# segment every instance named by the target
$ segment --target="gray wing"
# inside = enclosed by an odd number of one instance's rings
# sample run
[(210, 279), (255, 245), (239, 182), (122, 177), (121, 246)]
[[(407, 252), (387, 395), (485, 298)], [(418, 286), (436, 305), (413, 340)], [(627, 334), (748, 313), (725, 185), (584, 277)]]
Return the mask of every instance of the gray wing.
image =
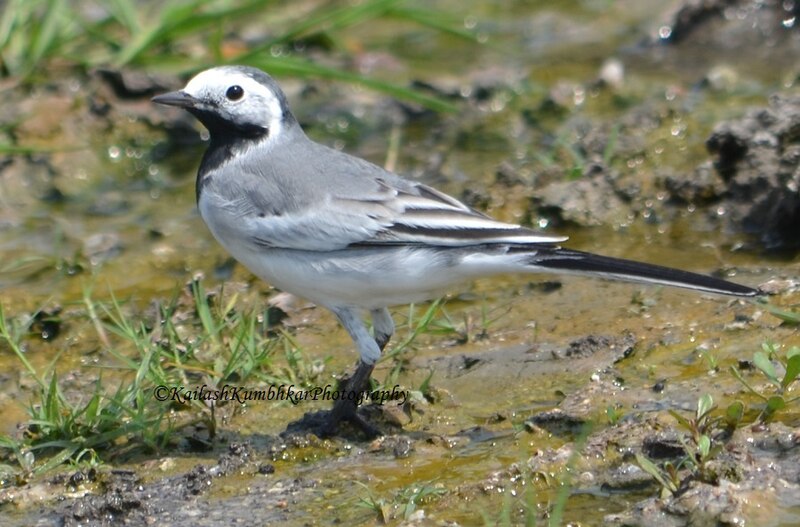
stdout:
[[(553, 244), (564, 241), (566, 237), (545, 235), (524, 227), (494, 220), (451, 197), (430, 187), (401, 178), (366, 161), (312, 143), (316, 149), (309, 151), (306, 144), (306, 161), (301, 170), (290, 171), (277, 159), (261, 171), (246, 196), (247, 204), (240, 203), (235, 207), (239, 212), (250, 211), (241, 219), (247, 223), (252, 242), (263, 246), (318, 251), (331, 251), (354, 245), (427, 245), (456, 247), (492, 243), (527, 244)], [(262, 217), (252, 213), (256, 210), (273, 210)]]
[[(564, 241), (566, 237), (545, 235), (519, 225), (500, 222), (472, 209), (454, 198), (422, 184), (415, 184), (409, 189), (391, 188), (393, 196), (383, 204), (396, 213), (387, 217), (382, 228), (374, 232), (370, 238), (352, 243), (362, 245), (388, 244), (399, 245), (428, 245), (456, 247), (492, 243), (527, 244), (552, 244)], [(359, 200), (351, 198), (343, 201), (344, 206), (359, 208), (364, 205)]]

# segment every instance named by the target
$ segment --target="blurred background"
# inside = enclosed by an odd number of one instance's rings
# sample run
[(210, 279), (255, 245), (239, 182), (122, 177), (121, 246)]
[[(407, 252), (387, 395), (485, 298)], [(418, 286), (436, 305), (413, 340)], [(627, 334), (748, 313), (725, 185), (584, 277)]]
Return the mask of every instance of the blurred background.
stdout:
[[(498, 218), (571, 236), (570, 247), (717, 274), (755, 286), (778, 276), (779, 304), (791, 305), (800, 235), (800, 33), (797, 29), (799, 2), (730, 0), (401, 1), (227, 0), (107, 1), (7, 0), (0, 16), (0, 353), (0, 425), (5, 450), (4, 487), (12, 486), (63, 464), (132, 463), (164, 447), (188, 454), (203, 450), (190, 440), (198, 430), (162, 433), (176, 411), (141, 395), (159, 382), (296, 382), (300, 385), (329, 382), (354, 361), (346, 337), (330, 317), (255, 280), (215, 243), (195, 210), (194, 177), (208, 136), (190, 116), (149, 103), (153, 95), (180, 88), (196, 71), (224, 63), (255, 65), (273, 75), (285, 90), (297, 118), (312, 138), (439, 188)], [(632, 331), (669, 361), (677, 349), (694, 356), (705, 326), (723, 332), (719, 308), (678, 294), (576, 286), (508, 277), (472, 284), (448, 298), (448, 312), (435, 305), (400, 311), (400, 346), (377, 377), (421, 387), (431, 363), (413, 365), (406, 352), (434, 356), (444, 340), (459, 353), (542, 340), (561, 342), (583, 333)], [(792, 330), (779, 334), (741, 305), (736, 320), (750, 329), (742, 336), (707, 337), (731, 364), (769, 339), (794, 343)], [(465, 383), (453, 418), (429, 418), (453, 431), (486, 420), (486, 398)], [(482, 447), (464, 454), (466, 473), (453, 468), (447, 483), (480, 480), (524, 453), (497, 458)], [(498, 399), (511, 416), (553, 406), (555, 379)], [(695, 381), (708, 364), (699, 359), (664, 365), (652, 357), (636, 371), (649, 380), (654, 368)], [(275, 434), (309, 407), (287, 408), (267, 419), (251, 415), (236, 425)], [(202, 403), (182, 408), (205, 435), (218, 424)], [(577, 517), (606, 499), (587, 495)], [(699, 387), (674, 397), (691, 408)], [(247, 333), (252, 340), (247, 365), (240, 354)], [(466, 505), (457, 516), (468, 523), (476, 518)], [(624, 495), (615, 507), (620, 512), (636, 500)], [(414, 477), (385, 487), (406, 489)], [(428, 478), (444, 469), (431, 460)]]

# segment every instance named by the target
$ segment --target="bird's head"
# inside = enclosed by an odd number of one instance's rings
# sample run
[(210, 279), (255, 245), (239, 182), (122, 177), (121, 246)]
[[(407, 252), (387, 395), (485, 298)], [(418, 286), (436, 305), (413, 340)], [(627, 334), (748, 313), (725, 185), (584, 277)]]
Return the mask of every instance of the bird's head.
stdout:
[(183, 108), (193, 114), (209, 131), (213, 139), (216, 134), (243, 137), (274, 137), (280, 134), (281, 130), (296, 123), (284, 94), (278, 85), (269, 75), (255, 68), (243, 66), (223, 66), (202, 71), (190, 80), (182, 90), (159, 95), (151, 99), (156, 103)]

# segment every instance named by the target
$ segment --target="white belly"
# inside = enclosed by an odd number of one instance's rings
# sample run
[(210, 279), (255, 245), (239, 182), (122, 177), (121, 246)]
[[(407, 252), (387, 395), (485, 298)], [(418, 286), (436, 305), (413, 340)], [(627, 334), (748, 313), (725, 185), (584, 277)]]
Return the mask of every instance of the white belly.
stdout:
[(404, 248), (394, 248), (377, 251), (357, 251), (314, 252), (277, 249), (268, 249), (257, 253), (229, 248), (230, 252), (258, 277), (281, 289), (305, 298), (323, 306), (349, 306), (372, 309), (427, 300), (438, 297), (465, 279), (455, 277), (445, 262), (435, 262), (428, 252)]

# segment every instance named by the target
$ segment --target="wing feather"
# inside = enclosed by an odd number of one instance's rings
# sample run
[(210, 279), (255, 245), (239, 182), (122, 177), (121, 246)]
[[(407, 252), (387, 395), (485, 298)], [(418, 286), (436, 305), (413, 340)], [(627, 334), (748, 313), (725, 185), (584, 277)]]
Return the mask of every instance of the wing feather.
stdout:
[[(271, 214), (251, 215), (246, 219), (252, 242), (262, 246), (318, 251), (331, 251), (355, 245), (391, 245), (459, 247), (486, 244), (543, 244), (551, 246), (566, 241), (565, 237), (545, 234), (517, 225), (495, 220), (471, 208), (457, 199), (431, 187), (404, 179), (361, 159), (310, 142), (301, 145), (306, 163), (302, 172), (274, 169), (254, 175), (252, 182), (272, 186), (268, 191), (255, 186), (249, 195), (262, 198), (295, 196), (292, 208), (283, 207)], [(299, 155), (288, 152), (287, 156), (292, 159)]]

